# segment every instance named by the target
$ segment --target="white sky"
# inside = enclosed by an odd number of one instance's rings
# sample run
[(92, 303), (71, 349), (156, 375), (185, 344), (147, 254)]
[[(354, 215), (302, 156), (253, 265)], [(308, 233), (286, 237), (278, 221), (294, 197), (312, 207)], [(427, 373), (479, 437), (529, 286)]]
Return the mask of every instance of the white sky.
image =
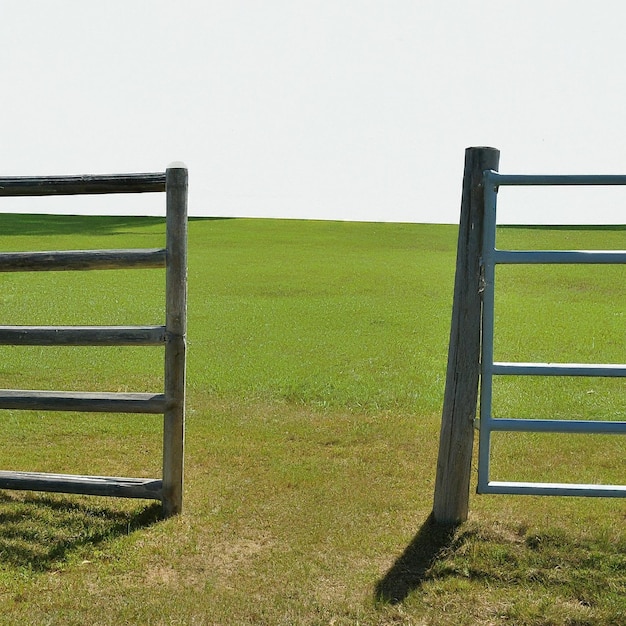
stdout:
[[(448, 0), (133, 0), (0, 0), (0, 45), (2, 68), (0, 143), (0, 176), (161, 171), (173, 160), (184, 160), (190, 171), (190, 214), (212, 216), (254, 216), (420, 222), (458, 222), (464, 151), (468, 145), (490, 145), (501, 149), (500, 171), (511, 173), (626, 173), (626, 73), (625, 4), (617, 1), (534, 0), (489, 2)], [(500, 221), (526, 223), (626, 223), (626, 190), (508, 190), (500, 192)], [(116, 213), (161, 211), (162, 196), (23, 199), (2, 199), (0, 210)]]

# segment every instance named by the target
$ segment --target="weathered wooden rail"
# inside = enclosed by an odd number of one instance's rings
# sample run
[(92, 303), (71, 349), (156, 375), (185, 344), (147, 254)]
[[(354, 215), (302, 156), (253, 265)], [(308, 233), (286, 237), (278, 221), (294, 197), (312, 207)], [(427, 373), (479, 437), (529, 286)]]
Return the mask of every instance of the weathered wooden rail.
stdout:
[(45, 177), (0, 177), (0, 196), (38, 196), (61, 195), (87, 195), (100, 194), (131, 193), (162, 192), (166, 190), (166, 173), (154, 173), (99, 175), (55, 176)]
[(0, 345), (30, 345), (49, 346), (54, 345), (77, 346), (111, 346), (160, 345), (164, 344), (166, 337), (166, 326), (161, 326), (0, 326)]
[(162, 249), (146, 249), (144, 250), (110, 250), (66, 251), (23, 252), (7, 253), (0, 253), (0, 271), (5, 272), (71, 270), (95, 270), (131, 268), (153, 268), (166, 267), (166, 251)]
[(99, 269), (166, 268), (165, 301), (165, 325), (143, 326), (0, 326), (0, 345), (81, 346), (120, 346), (163, 345), (165, 354), (164, 389), (158, 393), (83, 392), (79, 391), (0, 390), (0, 409), (162, 414), (164, 419), (162, 479), (55, 474), (31, 472), (0, 471), (0, 488), (161, 500), (165, 516), (179, 513), (182, 509), (184, 460), (187, 262), (187, 170), (183, 164), (174, 163), (163, 173), (43, 177), (0, 177), (0, 197), (166, 192), (166, 245), (165, 249), (89, 250), (0, 253), (0, 272), (51, 271), (78, 271)]

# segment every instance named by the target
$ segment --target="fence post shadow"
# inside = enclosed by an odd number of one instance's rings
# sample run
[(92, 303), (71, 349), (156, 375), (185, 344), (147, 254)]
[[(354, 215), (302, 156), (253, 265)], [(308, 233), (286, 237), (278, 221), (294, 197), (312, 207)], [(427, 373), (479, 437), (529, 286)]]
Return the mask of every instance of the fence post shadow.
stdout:
[(163, 519), (162, 507), (157, 501), (130, 511), (115, 510), (101, 504), (80, 502), (67, 499), (53, 498), (47, 495), (35, 495), (15, 496), (0, 492), (0, 551), (4, 565), (20, 568), (24, 567), (37, 571), (50, 571), (85, 546), (96, 547), (106, 541), (150, 527)]
[(414, 538), (381, 580), (375, 586), (375, 601), (385, 603), (398, 604), (404, 601), (410, 593), (419, 588), (428, 577), (428, 571), (442, 551), (450, 547), (454, 538), (458, 524), (443, 524), (436, 521), (432, 512), (427, 518)]

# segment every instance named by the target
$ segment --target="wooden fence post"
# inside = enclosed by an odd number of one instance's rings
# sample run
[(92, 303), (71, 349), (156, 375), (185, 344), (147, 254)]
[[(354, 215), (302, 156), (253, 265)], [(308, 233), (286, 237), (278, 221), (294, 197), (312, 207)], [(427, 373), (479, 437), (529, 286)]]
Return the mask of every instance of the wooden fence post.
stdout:
[(500, 152), (496, 149), (487, 147), (471, 147), (466, 149), (457, 255), (451, 328), (434, 497), (433, 516), (436, 522), (443, 524), (458, 524), (467, 520), (469, 503), (469, 490), (474, 433), (474, 420), (476, 416), (480, 362), (481, 312), (481, 287), (480, 264), (484, 214), (483, 171), (498, 169)]
[(166, 250), (167, 259), (166, 280), (166, 343), (165, 366), (165, 402), (163, 444), (163, 510), (165, 517), (180, 513), (182, 509), (184, 457), (185, 385), (187, 265), (187, 170), (182, 163), (173, 163), (166, 171), (166, 229), (167, 233)]

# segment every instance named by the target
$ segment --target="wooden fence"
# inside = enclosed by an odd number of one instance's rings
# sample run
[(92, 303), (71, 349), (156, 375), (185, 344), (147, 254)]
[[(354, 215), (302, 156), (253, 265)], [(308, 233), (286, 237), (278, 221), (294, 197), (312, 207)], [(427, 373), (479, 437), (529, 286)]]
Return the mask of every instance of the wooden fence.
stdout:
[(13, 390), (0, 389), (0, 409), (163, 414), (164, 418), (162, 478), (130, 478), (7, 471), (0, 471), (0, 488), (161, 500), (166, 517), (182, 511), (184, 451), (187, 264), (187, 170), (184, 165), (175, 162), (163, 173), (81, 176), (0, 178), (0, 197), (165, 192), (166, 196), (166, 249), (112, 250), (94, 250), (0, 253), (0, 272), (27, 271), (125, 269), (132, 268), (166, 268), (165, 326), (0, 326), (0, 345), (120, 346), (163, 345), (165, 354), (164, 388), (162, 393), (117, 393)]

